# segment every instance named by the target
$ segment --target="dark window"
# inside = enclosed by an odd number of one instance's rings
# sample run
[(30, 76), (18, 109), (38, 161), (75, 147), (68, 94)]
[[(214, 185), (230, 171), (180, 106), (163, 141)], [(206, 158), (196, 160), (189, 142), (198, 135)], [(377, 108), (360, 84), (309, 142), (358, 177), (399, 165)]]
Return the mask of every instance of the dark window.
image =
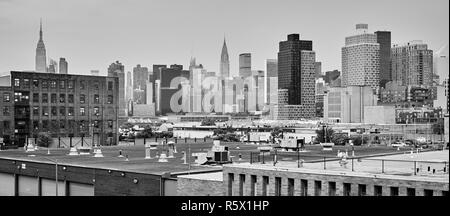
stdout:
[(329, 182), (328, 185), (328, 195), (331, 196), (335, 196), (336, 194), (336, 182)]
[(33, 93), (33, 102), (35, 103), (39, 103), (39, 93)]
[(85, 89), (85, 81), (80, 81), (80, 89), (83, 90)]
[(10, 111), (9, 107), (5, 106), (4, 108), (3, 106), (3, 115), (5, 116), (9, 116), (10, 115)]
[(314, 190), (315, 196), (321, 196), (322, 184), (322, 182), (320, 181), (315, 181)]
[(74, 114), (74, 108), (73, 107), (69, 107), (68, 110), (68, 116), (73, 116)]
[(69, 80), (67, 85), (68, 89), (73, 89), (74, 87), (74, 81), (73, 80)]
[(35, 79), (33, 81), (33, 87), (35, 88), (39, 88), (39, 80)]
[(393, 196), (398, 196), (399, 194), (399, 188), (397, 187), (390, 187), (390, 195)]
[(350, 196), (351, 190), (351, 184), (349, 183), (343, 183), (343, 196)]
[(424, 196), (433, 196), (433, 190), (425, 189), (424, 190)]
[(98, 94), (95, 94), (94, 97), (94, 104), (99, 104), (100, 103), (100, 99)]
[(294, 196), (294, 186), (295, 180), (291, 178), (288, 178), (288, 196)]
[(34, 106), (33, 109), (33, 115), (35, 116), (39, 116), (39, 107), (38, 106)]
[(113, 89), (113, 82), (111, 81), (108, 82), (108, 88), (107, 86), (108, 90), (108, 91), (112, 91)]
[(83, 104), (85, 103), (85, 96), (86, 95), (82, 94), (80, 96), (80, 103)]
[(30, 80), (28, 79), (24, 79), (23, 82), (23, 87), (25, 88), (29, 88), (30, 86)]
[(269, 177), (267, 176), (263, 176), (262, 189), (262, 196), (267, 196), (267, 186), (269, 183)]
[(3, 93), (3, 102), (10, 102), (10, 100), (11, 94), (9, 93)]
[(233, 194), (232, 195), (234, 180), (234, 174), (232, 173), (228, 173), (228, 196), (232, 196)]
[(42, 106), (42, 115), (45, 116), (49, 116), (48, 107), (44, 106), (43, 108)]
[(39, 121), (35, 120), (33, 122), (33, 129), (35, 130), (39, 130)]
[(3, 124), (3, 129), (5, 130), (9, 130), (10, 128), (10, 122), (8, 121), (4, 121)]
[(49, 120), (43, 120), (42, 122), (42, 126), (43, 130), (48, 130), (49, 128)]
[(57, 130), (59, 126), (59, 124), (57, 120), (52, 120), (51, 123), (51, 129), (53, 130)]
[(281, 196), (281, 178), (279, 177), (275, 177), (275, 196)]
[(359, 184), (358, 187), (358, 196), (366, 196), (367, 192), (366, 191), (366, 187), (368, 187), (364, 184)]
[(308, 181), (304, 179), (302, 179), (301, 182), (301, 196), (307, 196), (308, 194)]
[(99, 111), (99, 107), (94, 107), (94, 115), (98, 115), (96, 116), (100, 115)]
[(244, 194), (244, 190), (245, 178), (245, 174), (239, 174), (239, 196), (243, 196)]
[(57, 107), (53, 106), (51, 108), (51, 112), (52, 116), (57, 116), (58, 111), (57, 113)]
[(48, 87), (48, 81), (46, 80), (42, 80), (42, 87), (43, 89), (47, 89)]
[(113, 102), (113, 96), (112, 95), (108, 95), (107, 102), (108, 104), (112, 104)]
[(64, 120), (60, 120), (60, 126), (59, 124), (60, 129), (65, 129), (66, 121)]
[(84, 107), (80, 107), (80, 116), (85, 116), (85, 108)]
[[(251, 179), (250, 192), (250, 196), (256, 196), (256, 190), (257, 176), (255, 175), (251, 175)], [(112, 121), (111, 122), (112, 124)]]
[(47, 93), (43, 93), (42, 96), (42, 103), (48, 103), (48, 94)]
[(94, 81), (93, 86), (94, 90), (99, 90), (99, 82), (98, 81)]
[(374, 196), (382, 196), (382, 186), (376, 186), (378, 185), (374, 186)]
[(112, 129), (113, 127), (113, 121), (109, 120), (108, 123), (108, 128)]
[(51, 103), (57, 103), (57, 94), (53, 93), (52, 95), (51, 93)]
[(65, 112), (66, 108), (63, 106), (62, 105), (59, 109), (60, 116), (65, 116)]
[(60, 97), (59, 102), (61, 103), (65, 103), (65, 98), (66, 100), (65, 94), (60, 94), (60, 95), (59, 99)]
[(66, 88), (66, 84), (64, 80), (62, 80), (58, 83), (60, 84), (59, 87), (61, 89), (65, 89)]
[(69, 94), (68, 97), (68, 103), (74, 103), (74, 95), (73, 94)]

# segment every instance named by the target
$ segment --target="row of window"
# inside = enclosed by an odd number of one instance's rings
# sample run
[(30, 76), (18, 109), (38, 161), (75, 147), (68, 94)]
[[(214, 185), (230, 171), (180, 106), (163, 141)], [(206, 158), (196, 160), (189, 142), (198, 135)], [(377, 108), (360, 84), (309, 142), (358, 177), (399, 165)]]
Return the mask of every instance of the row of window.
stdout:
[[(48, 106), (43, 106), (41, 110), (42, 110), (42, 116), (49, 116), (50, 112), (52, 116), (58, 116), (58, 112), (60, 116), (65, 116), (66, 114), (66, 107), (62, 106), (58, 108), (59, 107), (54, 106), (50, 107), (50, 111)], [(40, 107), (36, 106), (32, 107), (33, 116), (39, 116), (40, 111)], [(74, 114), (74, 107), (67, 107), (67, 116), (73, 116)], [(86, 114), (86, 108), (84, 107), (80, 107), (79, 110), (79, 115), (81, 116), (85, 116)], [(100, 114), (100, 108), (98, 107), (94, 107), (93, 110), (93, 114), (97, 116), (101, 115)], [(58, 111), (59, 109), (59, 113)]]
[[(357, 190), (357, 196), (367, 196), (367, 185), (363, 184), (358, 184), (358, 188), (352, 189), (352, 183), (343, 183), (343, 196), (351, 196), (353, 190)], [(314, 196), (318, 196), (325, 195), (322, 189), (322, 181), (315, 180), (309, 182), (314, 184)], [(238, 196), (244, 196), (244, 189), (246, 178), (246, 174), (239, 174), (239, 181)], [(256, 196), (257, 175), (251, 175), (250, 184), (250, 194), (245, 194), (245, 195)], [(300, 179), (300, 196), (308, 196), (308, 180), (304, 179)], [(282, 181), (281, 177), (275, 177), (274, 187), (275, 196), (281, 196)], [(268, 196), (268, 190), (267, 185), (269, 185), (269, 176), (262, 176), (262, 184), (261, 196)], [(294, 196), (295, 186), (294, 188), (295, 180), (292, 178), (288, 178), (287, 193), (288, 196)], [(234, 174), (229, 172), (228, 177), (228, 195), (231, 196), (233, 195)], [(328, 190), (326, 195), (331, 196), (336, 196), (336, 182), (328, 182)], [(373, 196), (383, 196), (383, 187), (378, 185), (373, 185)], [(389, 187), (389, 192), (390, 196), (399, 196), (399, 187)], [(409, 196), (416, 196), (416, 188), (407, 188), (406, 195)], [(424, 196), (433, 196), (433, 190), (424, 189)], [(448, 196), (448, 191), (442, 191), (442, 196)]]
[[(51, 94), (50, 95), (50, 103), (58, 103), (56, 102), (62, 103), (66, 103), (66, 94), (61, 93), (60, 95), (59, 93), (59, 101), (58, 99), (58, 95), (54, 93), (53, 93)], [(49, 94), (45, 93), (42, 93), (41, 98), (41, 103), (48, 103), (49, 101)], [(40, 101), (40, 94), (38, 93), (33, 93), (33, 102), (35, 103), (39, 103)], [(79, 103), (81, 104), (85, 104), (86, 102), (86, 96), (85, 94), (81, 94), (79, 99)], [(100, 95), (96, 94), (93, 97), (93, 103), (96, 104), (100, 104)], [(67, 97), (67, 102), (70, 103), (74, 103), (74, 95), (72, 94), (68, 94)], [(108, 95), (107, 98), (107, 104), (113, 104), (114, 99), (112, 95)]]
[[(73, 80), (44, 80), (34, 79), (31, 81), (27, 78), (22, 79), (18, 78), (14, 78), (14, 87), (25, 88), (30, 88), (31, 84), (32, 88), (37, 89), (41, 86), (44, 89), (49, 89), (47, 88), (56, 89), (58, 86), (60, 90), (70, 89), (74, 89), (75, 87), (75, 81)], [(88, 81), (82, 80), (79, 82), (79, 86), (80, 90), (85, 90), (86, 88), (86, 82)], [(94, 90), (98, 90), (100, 85), (99, 81), (94, 81), (93, 84), (93, 88)], [(112, 91), (113, 89), (113, 83), (112, 81), (108, 81), (107, 86), (108, 91)]]
[[(89, 125), (89, 121), (79, 121), (77, 126), (75, 120), (44, 120), (40, 121), (34, 120), (32, 124), (33, 126), (33, 130), (38, 130), (61, 129), (73, 129), (78, 126), (79, 131), (88, 131), (91, 125), (94, 128), (98, 128), (102, 125), (102, 121), (97, 120), (91, 121), (93, 122)], [(106, 123), (107, 128), (112, 129), (114, 125), (112, 120), (107, 120)]]

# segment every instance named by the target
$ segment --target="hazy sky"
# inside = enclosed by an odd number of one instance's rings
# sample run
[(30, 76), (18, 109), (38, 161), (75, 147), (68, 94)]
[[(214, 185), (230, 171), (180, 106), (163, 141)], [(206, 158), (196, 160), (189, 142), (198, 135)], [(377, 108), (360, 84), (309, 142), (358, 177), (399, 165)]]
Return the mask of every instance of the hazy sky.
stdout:
[(226, 37), (231, 65), (231, 74), (238, 72), (238, 54), (245, 52), (252, 52), (252, 69), (265, 69), (265, 59), (277, 57), (279, 41), (286, 40), (287, 34), (299, 32), (301, 39), (312, 40), (317, 61), (322, 61), (323, 71), (337, 69), (341, 70), (341, 48), (344, 44), (344, 37), (354, 34), (355, 23), (369, 23), (369, 31), (386, 30), (392, 31), (392, 43), (402, 43), (414, 40), (423, 40), (434, 51), (449, 42), (449, 0), (266, 0), (78, 0), (0, 0), (0, 74), (13, 70), (34, 70), (36, 45), (38, 40), (39, 18), (43, 18), (44, 40), (47, 51), (47, 57), (57, 60), (61, 57), (65, 57), (69, 64), (69, 73), (87, 74), (91, 69), (99, 69), (101, 74), (105, 74), (109, 64), (118, 59), (125, 65), (125, 71), (130, 71), (137, 64), (149, 67), (153, 64), (183, 64), (186, 68), (192, 55), (210, 71), (218, 71), (224, 34)]

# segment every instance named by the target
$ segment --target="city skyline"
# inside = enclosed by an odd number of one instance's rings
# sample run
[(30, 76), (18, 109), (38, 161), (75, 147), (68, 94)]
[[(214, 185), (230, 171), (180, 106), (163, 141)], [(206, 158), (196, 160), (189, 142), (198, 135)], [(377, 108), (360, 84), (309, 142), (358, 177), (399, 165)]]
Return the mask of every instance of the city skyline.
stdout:
[[(376, 16), (379, 2), (354, 3), (355, 9), (370, 6), (372, 12), (364, 11), (344, 16), (339, 11), (341, 6), (329, 1), (318, 1), (323, 5), (330, 5), (318, 11), (295, 14), (291, 13), (299, 3), (291, 1), (277, 2), (246, 1), (243, 5), (233, 1), (196, 1), (187, 3), (175, 1), (163, 2), (158, 1), (125, 3), (108, 1), (109, 5), (99, 1), (91, 2), (51, 1), (27, 2), (28, 7), (22, 7), (23, 0), (2, 0), (0, 6), (0, 75), (13, 70), (34, 70), (34, 51), (39, 34), (39, 20), (42, 16), (47, 54), (47, 59), (65, 57), (71, 65), (71, 71), (76, 74), (89, 74), (91, 70), (100, 70), (100, 75), (106, 75), (107, 66), (112, 62), (118, 60), (125, 65), (125, 71), (130, 71), (138, 64), (149, 67), (154, 64), (182, 64), (187, 67), (192, 56), (209, 71), (219, 72), (220, 53), (224, 35), (226, 37), (230, 61), (230, 74), (237, 75), (239, 70), (239, 53), (252, 52), (252, 69), (265, 70), (265, 59), (276, 58), (278, 42), (291, 33), (299, 33), (301, 38), (308, 38), (314, 41), (314, 49), (317, 54), (316, 60), (323, 62), (322, 71), (327, 71), (336, 69), (341, 70), (340, 57), (340, 49), (344, 44), (344, 37), (352, 35), (354, 24), (362, 22), (370, 24), (370, 32), (387, 30), (392, 32), (392, 44), (400, 44), (415, 40), (423, 40), (433, 52), (448, 43), (448, 19), (444, 19), (448, 12), (448, 1), (435, 0), (433, 4), (418, 2), (412, 4), (408, 0), (409, 13), (421, 11), (413, 17), (396, 12), (404, 1), (389, 2), (390, 7), (384, 11), (385, 17)], [(169, 9), (176, 11), (175, 16), (164, 20), (152, 19)], [(327, 14), (327, 18), (339, 15), (333, 26), (327, 25), (328, 21), (319, 17), (323, 13)], [(124, 16), (116, 16), (109, 12), (122, 7)], [(14, 13), (24, 13), (27, 17), (12, 18)], [(319, 3), (311, 2), (305, 5), (318, 8)], [(305, 19), (311, 15), (318, 16), (315, 20)], [(140, 10), (152, 12), (148, 14), (135, 12)], [(338, 2), (345, 6), (353, 1)], [(273, 25), (282, 20), (284, 25)], [(205, 21), (204, 16), (212, 17)], [(191, 13), (196, 10), (203, 13)], [(73, 12), (79, 13), (76, 17)]]

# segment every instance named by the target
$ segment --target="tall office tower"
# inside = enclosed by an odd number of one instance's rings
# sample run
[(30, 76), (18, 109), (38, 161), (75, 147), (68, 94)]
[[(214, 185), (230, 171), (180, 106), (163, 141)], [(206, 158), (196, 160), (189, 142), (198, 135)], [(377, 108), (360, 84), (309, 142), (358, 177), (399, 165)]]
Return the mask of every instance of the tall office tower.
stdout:
[[(267, 59), (266, 62), (266, 70), (264, 76), (265, 89), (264, 96), (264, 103), (267, 104), (272, 104), (271, 101), (272, 101), (270, 97), (276, 97), (277, 93), (278, 85), (278, 63), (277, 59)], [(277, 101), (278, 100), (274, 98), (275, 100), (273, 101)]]
[(39, 39), (36, 50), (35, 63), (35, 70), (38, 72), (47, 72), (46, 56), (46, 52), (45, 45), (43, 41), (42, 20), (41, 19), (40, 24)]
[(449, 49), (448, 48), (448, 44), (447, 44), (434, 53), (433, 66), (434, 74), (439, 76), (439, 80), (438, 84), (442, 86), (443, 82), (449, 78), (449, 64), (448, 53)]
[(113, 63), (108, 67), (108, 77), (118, 77), (119, 81), (119, 94), (118, 92), (119, 98), (119, 111), (118, 113), (120, 117), (123, 117), (127, 115), (127, 104), (125, 98), (125, 77), (124, 66), (118, 61), (117, 61)]
[(374, 34), (368, 33), (368, 24), (356, 24), (356, 35), (345, 38), (345, 45), (342, 49), (342, 74), (341, 83), (343, 87), (350, 86), (371, 86), (373, 90), (378, 90), (379, 86), (380, 72), (380, 45), (377, 41), (377, 36)]
[[(278, 85), (279, 99), (285, 101), (277, 109), (276, 119), (290, 119), (313, 118), (315, 114), (315, 53), (312, 48), (312, 41), (306, 41), (300, 40), (299, 34), (289, 34), (286, 41), (281, 41), (279, 44), (278, 61)], [(282, 97), (280, 99), (280, 92)]]
[(251, 53), (243, 53), (239, 55), (239, 77), (245, 78), (250, 76), (252, 75), (251, 64)]
[(423, 86), (427, 87), (432, 85), (433, 65), (433, 51), (428, 49), (428, 45), (420, 41), (412, 41), (404, 45), (394, 45), (391, 50), (391, 54), (392, 70), (393, 80), (398, 81), (403, 85), (408, 86)]
[(129, 70), (126, 75), (125, 96), (125, 101), (130, 102), (128, 101), (133, 101), (134, 97), (133, 79), (133, 76), (131, 72)]
[(132, 86), (134, 90), (140, 89), (138, 90), (142, 91), (142, 94), (139, 94), (139, 97), (134, 96), (135, 99), (138, 99), (133, 101), (137, 103), (138, 104), (146, 104), (146, 96), (147, 90), (146, 90), (148, 78), (149, 78), (148, 68), (146, 67), (141, 67), (140, 63), (137, 66), (133, 68), (133, 82)]
[(59, 63), (59, 73), (62, 74), (68, 74), (68, 63), (65, 58), (60, 58)]
[(49, 65), (47, 69), (47, 72), (50, 73), (56, 73), (57, 71), (57, 69), (58, 65), (56, 61), (52, 59), (49, 60)]
[(316, 79), (322, 76), (322, 62), (315, 62), (315, 77)]
[(222, 49), (221, 56), (220, 68), (219, 77), (229, 77), (230, 73), (230, 68), (229, 57), (226, 42), (224, 37), (224, 41)]
[(99, 76), (99, 72), (100, 74), (99, 70), (91, 70), (90, 72), (92, 76)]
[(153, 89), (152, 93), (153, 93), (152, 97), (155, 104), (155, 113), (156, 111), (159, 115), (160, 110), (159, 97), (159, 95), (160, 93), (158, 89), (160, 89), (160, 83), (161, 82), (157, 81), (161, 79), (161, 71), (163, 68), (167, 68), (167, 65), (153, 65), (152, 74), (149, 78), (150, 80), (153, 84)]
[(391, 66), (391, 32), (389, 31), (376, 31), (375, 34), (377, 38), (377, 43), (379, 43), (380, 47), (379, 61), (380, 63), (380, 87), (385, 87), (386, 82), (392, 81)]

